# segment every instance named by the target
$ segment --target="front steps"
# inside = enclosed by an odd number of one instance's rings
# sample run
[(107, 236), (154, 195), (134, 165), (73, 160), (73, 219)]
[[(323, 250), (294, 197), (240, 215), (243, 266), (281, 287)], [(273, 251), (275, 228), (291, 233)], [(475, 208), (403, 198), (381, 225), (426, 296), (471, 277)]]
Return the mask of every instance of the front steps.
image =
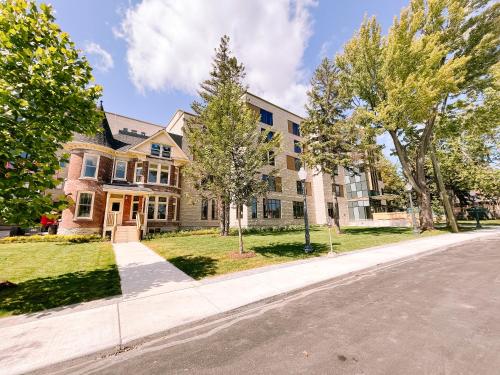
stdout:
[(139, 235), (136, 226), (117, 226), (114, 240), (114, 244), (115, 243), (137, 242), (140, 241)]

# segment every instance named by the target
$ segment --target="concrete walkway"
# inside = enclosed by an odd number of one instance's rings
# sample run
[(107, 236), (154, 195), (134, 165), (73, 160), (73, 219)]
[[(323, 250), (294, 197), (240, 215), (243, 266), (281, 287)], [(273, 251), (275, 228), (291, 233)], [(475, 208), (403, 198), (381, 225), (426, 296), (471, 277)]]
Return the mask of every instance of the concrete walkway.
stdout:
[(179, 290), (195, 286), (198, 283), (192, 278), (177, 268), (143, 244), (138, 242), (130, 242), (128, 243), (117, 243), (113, 244), (116, 262), (119, 270), (123, 299), (141, 298), (147, 296)]
[[(107, 304), (91, 305), (91, 309), (81, 310), (85, 304), (63, 309), (47, 311), (22, 319), (10, 318), (0, 319), (0, 368), (3, 374), (21, 373), (92, 353), (121, 347), (134, 340), (258, 301), (336, 277), (386, 263), (392, 262), (471, 240), (479, 241), (483, 238), (500, 235), (500, 228), (456, 234), (448, 234), (420, 239), (348, 253), (338, 257), (323, 257), (276, 266), (265, 267), (199, 282), (194, 282), (181, 273), (172, 271), (168, 263), (160, 259), (146, 247), (138, 243), (115, 247), (124, 290), (123, 298), (110, 299)], [(150, 275), (156, 269), (160, 275)]]

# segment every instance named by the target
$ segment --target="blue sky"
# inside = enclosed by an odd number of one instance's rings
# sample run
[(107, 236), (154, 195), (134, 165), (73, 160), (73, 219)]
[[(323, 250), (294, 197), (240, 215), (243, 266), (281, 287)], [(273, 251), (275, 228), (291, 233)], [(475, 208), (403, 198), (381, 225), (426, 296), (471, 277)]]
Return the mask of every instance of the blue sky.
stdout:
[(303, 105), (304, 94), (310, 74), (323, 56), (333, 56), (359, 27), (364, 15), (375, 15), (386, 31), (393, 18), (408, 1), (398, 0), (371, 1), (367, 0), (301, 1), (253, 1), (251, 6), (247, 6), (248, 1), (160, 0), (129, 1), (125, 0), (87, 0), (83, 1), (49, 0), (56, 12), (56, 18), (63, 30), (69, 32), (77, 46), (85, 51), (93, 66), (96, 82), (104, 87), (103, 101), (106, 110), (165, 125), (176, 109), (188, 109), (195, 96), (196, 83), (209, 72), (209, 59), (221, 33), (229, 33), (238, 55), (244, 55), (248, 61), (239, 56), (250, 72), (250, 90), (298, 113)]

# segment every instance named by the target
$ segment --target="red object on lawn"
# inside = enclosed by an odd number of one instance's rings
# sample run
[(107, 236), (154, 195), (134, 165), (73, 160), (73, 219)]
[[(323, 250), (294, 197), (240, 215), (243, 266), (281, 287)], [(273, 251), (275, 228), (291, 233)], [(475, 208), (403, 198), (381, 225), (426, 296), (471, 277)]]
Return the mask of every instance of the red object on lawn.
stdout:
[(40, 224), (41, 223), (44, 226), (55, 224), (57, 220), (55, 219), (48, 219), (46, 215), (42, 215)]

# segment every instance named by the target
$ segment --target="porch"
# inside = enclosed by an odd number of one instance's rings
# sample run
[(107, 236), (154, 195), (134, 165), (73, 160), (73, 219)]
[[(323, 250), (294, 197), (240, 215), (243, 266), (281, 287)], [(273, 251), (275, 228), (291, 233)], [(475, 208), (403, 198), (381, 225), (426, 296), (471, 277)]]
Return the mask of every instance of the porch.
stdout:
[(156, 231), (159, 227), (161, 230), (176, 229), (178, 224), (178, 206), (179, 198), (171, 194), (162, 192), (154, 191), (152, 189), (141, 187), (105, 185), (103, 189), (106, 193), (106, 204), (104, 214), (103, 231), (102, 229), (103, 236), (109, 236), (112, 242), (130, 242), (139, 241), (150, 231)]

